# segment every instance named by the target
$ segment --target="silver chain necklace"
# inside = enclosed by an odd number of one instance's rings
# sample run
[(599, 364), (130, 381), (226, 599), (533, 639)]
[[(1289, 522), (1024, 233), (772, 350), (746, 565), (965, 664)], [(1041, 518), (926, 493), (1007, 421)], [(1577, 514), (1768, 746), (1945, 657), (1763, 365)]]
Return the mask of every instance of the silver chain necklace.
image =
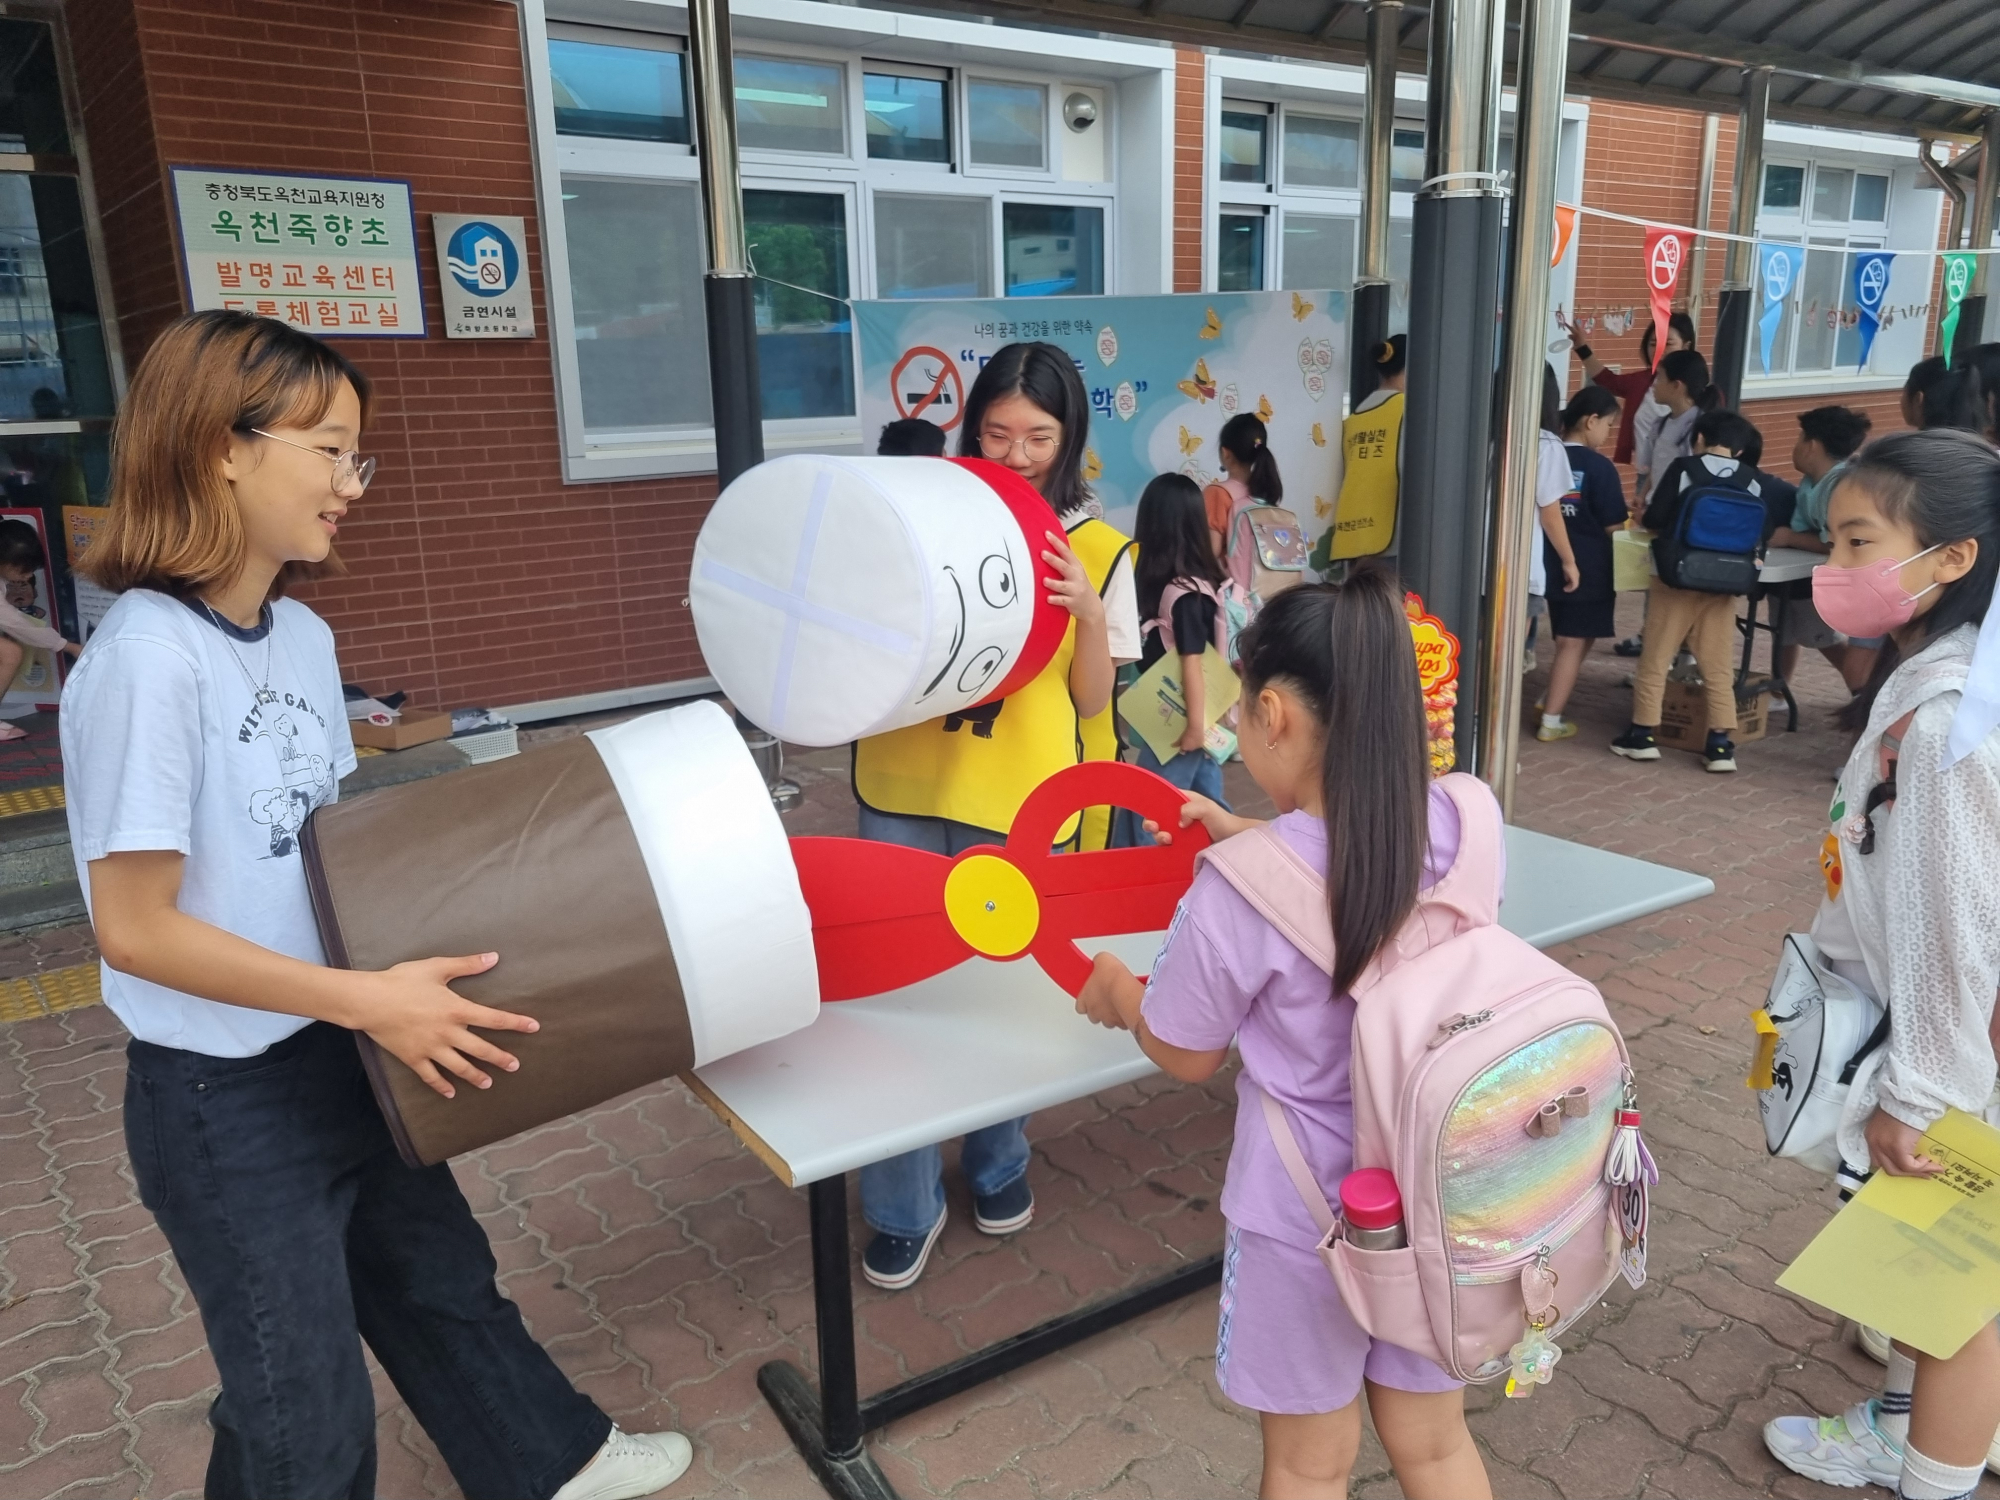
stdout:
[[(222, 636), (230, 655), (237, 662), (260, 707), (277, 700), (269, 685), (274, 651), (274, 620), (266, 629), (264, 639), (266, 648), (262, 681), (252, 674), (243, 656), (237, 649), (231, 628), (206, 600), (201, 600), (202, 606)], [(260, 607), (260, 624), (264, 623), (263, 613)]]

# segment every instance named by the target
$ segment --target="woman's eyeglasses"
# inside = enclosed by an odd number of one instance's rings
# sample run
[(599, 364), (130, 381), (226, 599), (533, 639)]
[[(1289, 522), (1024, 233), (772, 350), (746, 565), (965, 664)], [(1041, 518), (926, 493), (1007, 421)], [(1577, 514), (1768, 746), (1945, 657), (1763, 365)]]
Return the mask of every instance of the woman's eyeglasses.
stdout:
[(1000, 432), (986, 432), (981, 434), (979, 441), (980, 450), (985, 457), (996, 462), (1005, 461), (1017, 447), (1030, 463), (1043, 463), (1053, 458), (1059, 445), (1059, 437), (1045, 433), (1036, 433), (1020, 439), (1013, 439)]
[(350, 486), (356, 486), (356, 493), (364, 493), (376, 470), (378, 460), (372, 456), (363, 457), (355, 449), (336, 455), (327, 454), (323, 449), (295, 442), (278, 436), (265, 430), (252, 428), (256, 434), (301, 450), (316, 454), (332, 463), (331, 490), (338, 497)]

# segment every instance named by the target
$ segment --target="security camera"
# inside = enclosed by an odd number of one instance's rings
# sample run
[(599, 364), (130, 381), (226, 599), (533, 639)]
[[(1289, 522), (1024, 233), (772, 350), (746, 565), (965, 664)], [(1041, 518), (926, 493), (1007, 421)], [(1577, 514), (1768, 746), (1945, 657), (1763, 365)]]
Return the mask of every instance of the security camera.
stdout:
[(1096, 102), (1089, 94), (1079, 91), (1068, 95), (1064, 102), (1063, 111), (1064, 120), (1071, 130), (1080, 133), (1090, 128), (1098, 118), (1098, 107)]

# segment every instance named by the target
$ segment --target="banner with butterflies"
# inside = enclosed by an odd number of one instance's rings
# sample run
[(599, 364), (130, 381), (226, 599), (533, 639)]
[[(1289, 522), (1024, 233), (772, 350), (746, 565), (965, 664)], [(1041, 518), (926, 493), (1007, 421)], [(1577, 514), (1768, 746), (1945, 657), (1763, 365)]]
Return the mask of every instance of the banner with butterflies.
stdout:
[(1076, 362), (1091, 403), (1085, 474), (1111, 523), (1130, 534), (1139, 495), (1156, 473), (1182, 471), (1203, 485), (1222, 477), (1216, 443), (1223, 423), (1240, 411), (1261, 417), (1285, 486), (1285, 500), (1313, 540), (1328, 526), (1339, 483), (1340, 435), (1348, 360), (1346, 291), (1280, 291), (1150, 296), (924, 301), (857, 301), (853, 306), (859, 346), (859, 405), (864, 451), (872, 452), (882, 425), (902, 417), (920, 417), (944, 428), (949, 451), (957, 452), (964, 401), (982, 365), (1005, 343), (1041, 340), (1064, 348)]

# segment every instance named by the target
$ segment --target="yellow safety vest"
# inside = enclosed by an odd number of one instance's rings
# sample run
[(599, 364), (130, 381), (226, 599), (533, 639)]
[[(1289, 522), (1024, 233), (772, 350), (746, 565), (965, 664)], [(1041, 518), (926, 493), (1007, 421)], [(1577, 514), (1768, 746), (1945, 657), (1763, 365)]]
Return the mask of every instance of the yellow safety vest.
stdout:
[[(1069, 543), (1102, 598), (1120, 558), (1131, 550), (1136, 558), (1136, 544), (1101, 519), (1088, 518), (1067, 533)], [(1117, 761), (1121, 745), (1115, 722), (1115, 701), (1101, 713), (1082, 722), (1081, 733), (1084, 761)], [(1080, 849), (1097, 851), (1108, 847), (1111, 824), (1111, 808), (1093, 807), (1084, 811)]]
[(1386, 552), (1395, 536), (1400, 482), (1400, 438), (1405, 412), (1405, 394), (1393, 391), (1380, 405), (1350, 415), (1342, 422), (1343, 478), (1336, 504), (1329, 550), (1330, 560), (1343, 560)]

